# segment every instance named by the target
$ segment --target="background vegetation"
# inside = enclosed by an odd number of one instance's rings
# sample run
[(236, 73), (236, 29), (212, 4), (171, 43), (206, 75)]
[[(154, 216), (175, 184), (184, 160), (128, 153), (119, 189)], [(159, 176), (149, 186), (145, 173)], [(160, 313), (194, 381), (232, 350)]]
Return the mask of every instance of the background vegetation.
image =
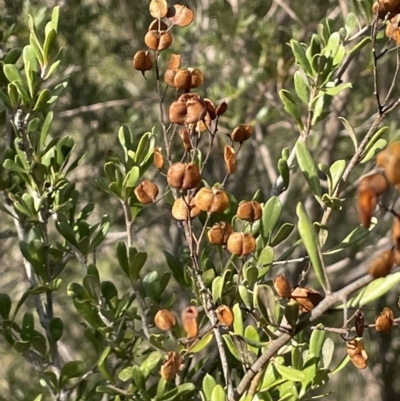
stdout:
[[(371, 34), (372, 0), (318, 0), (306, 5), (296, 0), (188, 0), (186, 4), (194, 11), (195, 19), (190, 26), (174, 30), (173, 52), (181, 54), (184, 66), (196, 67), (203, 71), (205, 80), (197, 92), (219, 104), (225, 100), (229, 107), (219, 120), (218, 132), (211, 157), (204, 174), (209, 184), (223, 181), (226, 174), (221, 148), (229, 142), (226, 136), (241, 123), (252, 124), (254, 133), (241, 149), (234, 178), (227, 181), (226, 190), (240, 201), (252, 199), (257, 190), (259, 201), (266, 202), (273, 193), (280, 172), (277, 167), (284, 148), (293, 149), (299, 137), (298, 121), (286, 112), (279, 93), (283, 89), (295, 93), (294, 73), (300, 68), (289, 41), (309, 44), (314, 33), (323, 34), (324, 19), (329, 18), (331, 32), (342, 32), (347, 52)], [(104, 177), (104, 162), (121, 153), (118, 132), (123, 123), (132, 130), (134, 147), (143, 134), (154, 129), (157, 145), (161, 145), (163, 133), (159, 115), (159, 98), (155, 73), (146, 73), (146, 79), (131, 66), (135, 52), (146, 48), (143, 39), (151, 20), (148, 0), (66, 1), (1, 1), (1, 29), (3, 34), (14, 24), (11, 35), (1, 43), (1, 51), (6, 55), (11, 49), (23, 48), (29, 41), (28, 13), (41, 36), (55, 6), (61, 6), (56, 45), (62, 47), (61, 62), (54, 74), (42, 84), (42, 88), (54, 88), (68, 78), (68, 85), (51, 108), (55, 113), (50, 135), (56, 139), (70, 134), (76, 145), (74, 155), (86, 153), (86, 157), (70, 175), (79, 195), (78, 210), (91, 201), (97, 206), (87, 221), (94, 225), (107, 213), (112, 229), (88, 261), (96, 264), (102, 281), (111, 280), (122, 294), (130, 290), (130, 284), (116, 257), (117, 240), (126, 240), (126, 217), (119, 201), (93, 183), (99, 177)], [(374, 61), (370, 41), (365, 46), (353, 54), (340, 72), (340, 80), (353, 86), (337, 93), (325, 106), (328, 113), (309, 130), (308, 146), (314, 162), (330, 166), (337, 160), (349, 161), (355, 153), (352, 139), (339, 117), (346, 118), (360, 144), (377, 117), (377, 101), (374, 92)], [(323, 387), (307, 393), (303, 398), (326, 393), (329, 400), (361, 398), (379, 400), (396, 399), (400, 393), (400, 384), (396, 377), (399, 366), (400, 343), (396, 338), (397, 326), (392, 334), (380, 334), (367, 329), (363, 341), (369, 356), (368, 369), (358, 370), (350, 363)], [(167, 268), (163, 250), (184, 261), (188, 252), (182, 231), (170, 215), (172, 197), (154, 206), (143, 209), (134, 222), (132, 245), (149, 255), (141, 276), (153, 271), (163, 273)], [(98, 357), (89, 341), (83, 337), (83, 319), (73, 306), (69, 282), (81, 282), (86, 273), (75, 256), (67, 254), (60, 287), (54, 300), (54, 314), (64, 321), (63, 341), (58, 344), (62, 361), (84, 360), (86, 369), (96, 365)], [(369, 235), (342, 251), (325, 257), (325, 261), (334, 292), (365, 275), (368, 266), (380, 250), (390, 248), (390, 232), (393, 216), (380, 209), (377, 215), (379, 222)], [(32, 364), (1, 337), (0, 400), (32, 400), (44, 391), (44, 399), (51, 399)], [(13, 302), (13, 309), (29, 287), (18, 244), (20, 239), (12, 217), (1, 210), (2, 223), (0, 235), (1, 275), (0, 292), (8, 294)], [(324, 249), (332, 249), (359, 225), (356, 204), (356, 190), (359, 177), (374, 168), (374, 158), (358, 166), (345, 184), (340, 211), (334, 211), (328, 225), (329, 235)], [(283, 205), (279, 223), (297, 224), (296, 204), (302, 201), (312, 222), (320, 221), (324, 213), (297, 164), (292, 171), (289, 189), (278, 196)], [(264, 280), (270, 280), (283, 271), (294, 287), (308, 265), (304, 248), (299, 245), (290, 256), (292, 263), (275, 264)], [(378, 60), (378, 93), (385, 98), (398, 66), (397, 50), (391, 50)], [(362, 308), (367, 323), (371, 323), (384, 306), (390, 306), (398, 317), (398, 286)], [(176, 293), (173, 309), (176, 313), (188, 306), (194, 294), (171, 279), (166, 290), (165, 303)], [(396, 111), (384, 117), (387, 128), (373, 153), (399, 137)], [(3, 109), (1, 115), (4, 136), (0, 150), (4, 156), (9, 148), (9, 111)], [(327, 333), (337, 346), (332, 365), (337, 366), (346, 354), (344, 341), (337, 334)], [(275, 262), (294, 244), (299, 236), (295, 231), (274, 249)], [(322, 320), (326, 327), (342, 327), (342, 312), (332, 311)], [(165, 178), (151, 167), (144, 177), (157, 183), (163, 192), (166, 186)], [(18, 313), (18, 323), (26, 311), (35, 311), (34, 297), (29, 297)], [(328, 192), (327, 176), (318, 170), (322, 192)], [(377, 37), (377, 48), (384, 51), (387, 41), (382, 31)], [(295, 98), (304, 122), (308, 112), (307, 105)], [(313, 272), (306, 278), (315, 288), (320, 285)], [(166, 93), (165, 105), (176, 99), (173, 90)], [(240, 364), (228, 353), (229, 363), (240, 371)], [(171, 153), (181, 155), (181, 145), (176, 141)], [(396, 197), (391, 192), (386, 201), (395, 208)], [(108, 399), (94, 391), (86, 399)], [(399, 98), (398, 85), (394, 85), (390, 99)], [(49, 233), (50, 240), (60, 235), (53, 226)], [(163, 65), (170, 59), (166, 51), (160, 55)], [(309, 343), (310, 331), (297, 339)], [(1, 86), (6, 94), (8, 81), (2, 77)], [(1, 203), (7, 207), (8, 188)], [(20, 58), (15, 64), (21, 69), (22, 62)], [(116, 369), (111, 359), (106, 363)], [(338, 31), (347, 25), (348, 32)]]

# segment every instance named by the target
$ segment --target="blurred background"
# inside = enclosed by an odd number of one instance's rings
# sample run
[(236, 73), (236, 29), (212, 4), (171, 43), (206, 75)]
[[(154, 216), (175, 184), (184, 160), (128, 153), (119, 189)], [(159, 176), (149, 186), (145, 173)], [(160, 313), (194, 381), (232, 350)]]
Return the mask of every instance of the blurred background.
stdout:
[[(254, 124), (255, 133), (241, 150), (235, 179), (228, 182), (227, 188), (238, 200), (249, 199), (259, 190), (261, 202), (267, 200), (273, 183), (277, 176), (277, 163), (284, 147), (292, 148), (298, 136), (297, 124), (284, 111), (278, 95), (279, 89), (293, 89), (294, 59), (288, 44), (291, 37), (307, 44), (321, 21), (329, 16), (338, 31), (349, 12), (357, 12), (359, 30), (370, 23), (372, 2), (368, 0), (315, 0), (311, 2), (291, 0), (188, 0), (184, 3), (194, 10), (195, 22), (187, 28), (173, 28), (172, 51), (181, 55), (183, 67), (197, 67), (205, 74), (205, 82), (196, 92), (218, 104), (225, 100), (229, 106), (227, 113), (221, 118), (216, 150), (226, 143), (226, 134), (240, 123)], [(72, 135), (78, 144), (76, 151), (87, 155), (76, 176), (82, 202), (95, 201), (97, 217), (108, 212), (113, 222), (112, 231), (96, 260), (103, 278), (112, 277), (122, 291), (126, 288), (125, 280), (117, 265), (113, 243), (125, 235), (122, 209), (117, 202), (104, 194), (94, 184), (94, 178), (103, 174), (102, 167), (106, 153), (110, 150), (118, 152), (117, 135), (120, 124), (127, 124), (137, 137), (154, 128), (161, 140), (158, 99), (155, 76), (151, 72), (146, 74), (147, 80), (131, 66), (135, 51), (146, 49), (143, 38), (152, 19), (148, 12), (149, 0), (84, 0), (44, 1), (0, 0), (1, 14), (16, 22), (16, 35), (11, 38), (12, 45), (23, 47), (28, 41), (27, 14), (31, 14), (38, 26), (43, 28), (55, 5), (61, 5), (59, 35), (63, 51), (63, 61), (58, 70), (58, 79), (69, 76), (69, 84), (62, 98), (54, 107), (55, 121), (53, 135)], [(356, 56), (343, 75), (342, 80), (352, 82), (354, 89), (345, 91), (333, 99), (329, 116), (315, 127), (309, 142), (316, 162), (330, 165), (339, 158), (349, 160), (353, 153), (353, 146), (338, 117), (343, 116), (351, 122), (359, 139), (367, 132), (376, 110), (371, 55), (371, 48), (367, 47)], [(397, 376), (400, 366), (400, 342), (399, 329), (395, 328), (392, 334), (383, 335), (370, 331), (365, 334), (365, 345), (369, 352), (369, 367), (363, 371), (357, 370), (350, 364), (318, 393), (332, 392), (325, 399), (334, 401), (360, 399), (379, 401), (400, 399), (400, 380)], [(137, 247), (150, 253), (147, 269), (165, 269), (164, 249), (177, 256), (182, 250), (182, 239), (176, 224), (171, 219), (168, 204), (160, 203), (149, 211), (144, 210), (135, 221), (134, 236)], [(326, 261), (336, 289), (364, 274), (374, 252), (388, 246), (391, 217), (382, 213), (380, 224), (368, 238), (343, 254), (333, 255)], [(39, 385), (30, 366), (4, 343), (0, 341), (0, 401), (34, 400)], [(27, 287), (12, 220), (0, 211), (0, 292), (8, 292), (12, 299), (18, 299)], [(355, 203), (355, 187), (350, 183), (342, 211), (334, 213), (329, 226), (330, 234), (327, 246), (336, 244), (358, 225)], [(281, 197), (284, 207), (282, 222), (296, 223), (295, 207), (299, 198), (309, 202), (309, 213), (315, 221), (322, 216), (322, 209), (314, 206), (302, 176), (295, 172), (289, 189)], [(384, 306), (392, 306), (396, 317), (400, 315), (397, 303), (399, 290), (394, 288), (385, 298), (365, 309), (366, 321), (371, 323)], [(378, 71), (383, 94), (390, 85), (396, 65), (396, 53), (392, 52), (382, 58)], [(208, 183), (221, 182), (225, 175), (222, 151), (215, 151), (206, 172)], [(86, 359), (87, 346), (79, 340), (82, 333), (78, 324), (67, 333), (70, 353)], [(74, 318), (71, 301), (64, 290), (56, 301), (58, 312)], [(398, 112), (389, 116), (387, 140), (394, 140), (398, 135)], [(66, 274), (79, 281), (83, 273), (78, 264), (72, 261)], [(327, 317), (325, 324), (337, 328), (342, 324), (341, 315), (337, 313)], [(337, 348), (337, 361), (346, 354), (345, 346), (339, 336), (332, 335), (333, 340), (342, 346)], [(151, 169), (148, 178), (156, 181), (161, 187), (165, 186), (164, 178)], [(372, 168), (372, 163), (357, 168), (351, 181)], [(295, 265), (292, 273), (285, 268), (273, 269), (272, 276), (284, 269), (294, 283), (297, 279)], [(282, 254), (292, 241), (290, 237), (276, 252)], [(166, 105), (175, 97), (170, 90), (166, 96)], [(162, 53), (162, 61), (167, 64), (169, 56)], [(4, 152), (4, 140), (0, 145)], [(396, 88), (393, 97), (399, 94)]]

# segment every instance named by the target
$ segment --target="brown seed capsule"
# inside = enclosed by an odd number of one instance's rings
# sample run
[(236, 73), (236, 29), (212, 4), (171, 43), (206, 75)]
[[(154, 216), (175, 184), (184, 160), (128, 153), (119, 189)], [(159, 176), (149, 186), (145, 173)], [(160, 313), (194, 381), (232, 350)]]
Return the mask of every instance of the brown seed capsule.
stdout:
[(386, 27), (385, 31), (386, 35), (389, 39), (393, 39), (397, 44), (400, 44), (400, 34), (399, 21), (400, 23), (399, 15), (397, 15), (392, 18), (391, 18)]
[(154, 322), (157, 327), (161, 330), (166, 331), (171, 330), (174, 325), (175, 327), (176, 321), (176, 316), (166, 309), (162, 309), (157, 312), (154, 318)]
[(227, 103), (224, 101), (219, 105), (217, 106), (216, 111), (216, 115), (219, 116), (223, 115), (226, 111), (227, 111), (228, 107)]
[(174, 79), (177, 72), (177, 70), (167, 69), (165, 73), (164, 74), (164, 80), (167, 85), (173, 88), (176, 88)]
[(371, 264), (369, 270), (369, 274), (375, 279), (387, 276), (390, 272), (393, 266), (394, 262), (394, 254), (392, 250), (386, 250), (379, 255)]
[(247, 201), (249, 202), (244, 202), (239, 205), (237, 212), (237, 217), (242, 220), (247, 220), (245, 221), (253, 222), (260, 219), (262, 216), (262, 209), (260, 204), (256, 201)]
[(183, 145), (186, 152), (190, 152), (190, 151), (192, 148), (192, 144), (191, 144), (189, 131), (186, 129), (181, 129), (183, 130), (179, 130), (179, 134), (182, 140)]
[(377, 166), (385, 168), (385, 175), (388, 180), (391, 184), (396, 185), (400, 184), (400, 140), (392, 143), (384, 150), (379, 153), (377, 157)]
[(161, 170), (163, 167), (164, 163), (164, 159), (162, 153), (162, 148), (160, 147), (158, 147), (154, 149), (154, 164), (157, 169)]
[(159, 190), (156, 184), (152, 183), (151, 181), (145, 180), (135, 188), (134, 192), (136, 196), (140, 203), (144, 204), (148, 204), (154, 202), (158, 195), (159, 191)]
[(358, 214), (360, 222), (364, 225), (364, 227), (368, 229), (370, 227), (372, 215), (374, 211), (377, 204), (377, 197), (371, 190), (366, 190), (362, 192), (358, 191), (357, 206)]
[(187, 111), (187, 106), (185, 102), (177, 101), (175, 101), (171, 103), (169, 110), (169, 118), (171, 122), (171, 123), (180, 124), (182, 125), (186, 123), (185, 122)]
[(201, 179), (200, 171), (195, 163), (192, 162), (187, 164), (179, 163), (175, 163), (171, 165), (168, 171), (167, 176), (167, 182), (171, 187), (181, 189), (181, 190), (192, 189), (194, 188), (200, 183)]
[(175, 87), (179, 90), (190, 90), (191, 86), (191, 74), (189, 70), (185, 69), (181, 69), (176, 72), (174, 79), (174, 81)]
[(197, 337), (198, 333), (198, 326), (197, 319), (198, 313), (196, 308), (192, 306), (185, 309), (182, 313), (182, 325), (187, 334), (187, 338), (192, 338)]
[(216, 118), (216, 111), (215, 106), (211, 100), (207, 98), (204, 99), (204, 100), (207, 112), (207, 113), (212, 121), (213, 120)]
[(400, 13), (400, 1), (398, 0), (382, 0), (375, 2), (372, 7), (372, 10), (374, 14), (378, 14), (379, 18), (383, 19), (388, 18), (388, 19), (393, 18), (393, 16)]
[(361, 179), (358, 185), (358, 192), (370, 191), (376, 196), (378, 197), (387, 191), (389, 187), (387, 180), (382, 175), (377, 173), (378, 174), (373, 174), (365, 176)]
[(181, 198), (176, 199), (173, 205), (172, 210), (172, 215), (176, 220), (181, 221), (186, 221), (188, 217), (188, 208), (190, 209), (190, 218), (193, 219), (199, 215), (201, 211), (194, 204), (193, 197), (190, 204), (188, 207), (187, 201), (187, 196), (186, 198), (186, 202)]
[(212, 187), (211, 189), (203, 187), (199, 190), (194, 199), (195, 204), (199, 209), (208, 213), (213, 213), (222, 212), (226, 210), (229, 206), (229, 198), (226, 192), (220, 188)]
[(177, 54), (172, 53), (167, 68), (171, 70), (178, 70), (181, 66), (181, 56)]
[(285, 298), (290, 298), (292, 290), (290, 285), (284, 274), (279, 274), (275, 279), (273, 283), (275, 290), (280, 297)]
[(225, 165), (227, 170), (229, 174), (233, 174), (236, 170), (236, 157), (235, 152), (233, 147), (227, 145), (224, 149), (224, 155)]
[(181, 367), (181, 359), (180, 355), (176, 352), (172, 351), (167, 354), (167, 355), (163, 364), (161, 368), (160, 374), (165, 380), (170, 381), (174, 380)]
[(137, 51), (133, 59), (133, 65), (135, 69), (140, 71), (143, 73), (146, 71), (151, 70), (153, 67), (154, 62), (154, 58), (152, 54), (148, 51)]
[(203, 83), (204, 79), (203, 73), (197, 68), (193, 68), (195, 69), (191, 70), (191, 88), (195, 88), (199, 87)]
[(253, 132), (253, 126), (243, 124), (235, 128), (231, 135), (231, 137), (234, 142), (238, 142), (241, 143), (245, 141), (250, 138)]
[(167, 15), (168, 9), (168, 5), (166, 0), (151, 0), (149, 7), (150, 13), (153, 18), (155, 18), (159, 19), (163, 18)]
[(362, 354), (358, 355), (358, 354), (351, 358), (352, 363), (359, 369), (365, 369), (367, 366), (368, 360), (367, 355), (365, 351), (363, 351)]
[(231, 310), (228, 306), (224, 305), (220, 305), (217, 309), (216, 311), (219, 322), (227, 326), (231, 326), (232, 325), (234, 320), (234, 316)]
[(215, 223), (210, 229), (207, 234), (209, 240), (211, 244), (218, 245), (226, 245), (227, 242), (230, 235), (233, 231), (233, 229), (231, 225), (227, 222), (222, 221), (222, 222)]
[(393, 312), (390, 308), (386, 307), (385, 307), (379, 316), (377, 316), (375, 322), (376, 326), (376, 331), (383, 333), (387, 333), (391, 331), (393, 327), (394, 320), (394, 316)]
[(173, 38), (172, 37), (171, 33), (168, 31), (161, 31), (159, 32), (155, 30), (152, 30), (147, 32), (144, 39), (145, 43), (150, 49), (155, 50), (158, 52), (167, 49), (171, 46)]
[(168, 27), (164, 22), (159, 20), (160, 19), (154, 19), (149, 26), (148, 31), (154, 30), (159, 31), (165, 31), (169, 28)]
[(193, 11), (186, 6), (178, 4), (176, 4), (168, 9), (167, 18), (175, 25), (177, 25), (181, 27), (185, 27), (191, 24), (194, 19), (194, 15)]
[(256, 248), (256, 243), (254, 238), (251, 233), (234, 232), (229, 236), (227, 243), (227, 248), (231, 253), (242, 257), (247, 255), (253, 252)]
[(358, 312), (356, 315), (355, 320), (355, 329), (358, 337), (362, 337), (363, 336), (365, 324), (364, 319), (364, 315), (362, 312)]
[(191, 124), (196, 123), (199, 121), (203, 120), (206, 114), (206, 109), (204, 103), (199, 99), (193, 98), (195, 99), (189, 99), (186, 104), (187, 104), (187, 111), (185, 119), (185, 123), (187, 124)]
[(354, 339), (347, 342), (347, 352), (350, 358), (351, 358), (355, 355), (359, 355), (361, 354), (362, 350), (364, 350), (363, 344), (359, 341)]
[(305, 313), (309, 312), (317, 306), (322, 300), (322, 295), (317, 291), (311, 288), (306, 288), (298, 287), (293, 290), (290, 297), (300, 304), (300, 312)]

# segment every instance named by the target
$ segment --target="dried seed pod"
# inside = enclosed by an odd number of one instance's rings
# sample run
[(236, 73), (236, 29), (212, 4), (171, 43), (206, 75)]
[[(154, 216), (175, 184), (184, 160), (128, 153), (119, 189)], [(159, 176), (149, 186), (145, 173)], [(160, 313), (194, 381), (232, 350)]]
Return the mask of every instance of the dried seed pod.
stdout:
[(391, 249), (383, 252), (374, 260), (370, 266), (369, 270), (369, 274), (375, 279), (387, 276), (390, 272), (393, 266), (394, 262), (394, 254)]
[(381, 19), (390, 18), (388, 19), (393, 18), (394, 15), (400, 13), (400, 1), (398, 0), (379, 0), (373, 4), (372, 9), (373, 13), (378, 15)]
[(292, 290), (290, 285), (284, 274), (280, 274), (275, 278), (273, 283), (275, 290), (280, 297), (285, 298), (290, 298)]
[(167, 15), (168, 11), (168, 5), (166, 0), (151, 0), (149, 7), (150, 13), (153, 18), (155, 18), (159, 19), (163, 18)]
[(211, 244), (218, 245), (226, 245), (227, 242), (230, 235), (233, 231), (232, 225), (227, 222), (221, 221), (223, 222), (218, 222), (213, 225), (210, 229), (207, 234), (209, 240)]
[(179, 69), (176, 73), (174, 78), (174, 82), (175, 86), (178, 90), (190, 90), (191, 86), (191, 74), (189, 70), (185, 69)]
[(227, 248), (231, 253), (242, 257), (247, 255), (253, 252), (256, 248), (256, 243), (254, 238), (251, 233), (234, 232), (229, 236), (227, 243)]
[(191, 144), (189, 131), (186, 129), (181, 129), (183, 130), (179, 130), (179, 134), (182, 140), (185, 151), (189, 153), (192, 148), (192, 144)]
[(162, 153), (162, 148), (160, 147), (158, 147), (154, 149), (154, 164), (157, 169), (161, 170), (163, 167), (164, 163), (164, 159)]
[(370, 191), (376, 196), (378, 197), (387, 191), (389, 187), (387, 180), (381, 174), (378, 173), (365, 176), (361, 179), (358, 185), (358, 192)]
[(245, 221), (253, 222), (260, 219), (262, 216), (262, 209), (260, 204), (256, 201), (247, 201), (249, 202), (244, 202), (239, 205), (237, 212), (237, 217), (242, 220), (247, 220)]
[(398, 250), (400, 250), (400, 218), (396, 217), (395, 217), (393, 222), (392, 231), (392, 242), (395, 247)]
[(194, 205), (193, 198), (192, 200), (189, 206), (188, 207), (187, 201), (187, 197), (185, 202), (182, 197), (175, 200), (175, 201), (172, 208), (172, 215), (176, 220), (181, 221), (186, 221), (188, 217), (188, 209), (190, 209), (190, 218), (192, 219), (196, 217), (200, 214), (201, 211)]
[(181, 359), (180, 355), (176, 352), (172, 351), (167, 354), (167, 355), (163, 364), (161, 367), (160, 373), (163, 378), (168, 381), (171, 381), (175, 379), (177, 372), (179, 372), (181, 365)]
[(159, 31), (165, 31), (169, 28), (168, 27), (164, 22), (159, 20), (160, 19), (154, 19), (149, 26), (148, 31), (154, 30)]
[(233, 174), (236, 170), (236, 157), (235, 152), (233, 147), (227, 145), (224, 149), (224, 155), (225, 165), (227, 170), (229, 174)]
[(219, 322), (227, 326), (231, 326), (232, 325), (234, 320), (234, 316), (231, 310), (228, 306), (224, 305), (220, 305), (217, 309), (216, 311)]
[(220, 188), (212, 187), (211, 189), (203, 187), (198, 192), (195, 196), (194, 200), (195, 204), (199, 209), (208, 213), (213, 213), (222, 212), (226, 210), (229, 206), (229, 198), (226, 192)]
[(362, 312), (358, 312), (356, 315), (355, 320), (355, 329), (358, 337), (362, 337), (363, 336), (365, 324), (364, 319), (364, 315)]
[(186, 6), (184, 5), (179, 4), (175, 4), (175, 5), (169, 8), (168, 10), (167, 17), (174, 25), (179, 25), (177, 26), (184, 27), (189, 25), (193, 22), (194, 18), (194, 14), (193, 11)]
[(363, 344), (359, 341), (354, 339), (347, 342), (347, 352), (350, 358), (354, 357), (354, 355), (360, 355), (364, 348)]
[(172, 53), (168, 64), (167, 69), (174, 70), (178, 70), (181, 66), (181, 56), (177, 54)]
[(186, 168), (182, 184), (181, 189), (185, 190), (188, 189), (192, 189), (197, 187), (201, 181), (201, 175), (198, 167), (196, 163), (191, 162), (191, 163), (186, 164)]
[(377, 316), (375, 321), (376, 327), (376, 331), (383, 333), (386, 333), (391, 331), (393, 327), (394, 320), (394, 316), (393, 312), (390, 308), (386, 307), (385, 307), (379, 316)]
[(168, 170), (167, 177), (167, 181), (168, 183), (171, 187), (180, 189), (182, 186), (183, 181), (186, 169), (186, 164), (178, 162), (171, 165)]
[(182, 325), (187, 334), (187, 338), (192, 338), (197, 337), (198, 333), (198, 324), (197, 319), (198, 313), (196, 308), (192, 306), (187, 308), (182, 312)]
[(151, 181), (145, 180), (135, 188), (134, 192), (136, 196), (140, 203), (144, 204), (148, 204), (154, 202), (158, 195), (159, 191), (159, 190), (156, 184), (152, 183)]
[(214, 120), (216, 117), (216, 111), (215, 106), (211, 100), (207, 98), (204, 99), (204, 100), (207, 112), (211, 120)]
[(377, 166), (385, 168), (385, 175), (388, 180), (391, 184), (396, 185), (400, 184), (400, 140), (392, 143), (384, 150), (379, 153), (377, 157)]
[(203, 120), (206, 114), (206, 109), (204, 104), (205, 103), (200, 100), (200, 98), (192, 98), (187, 101), (187, 111), (185, 119), (185, 123), (187, 124), (191, 124), (196, 123), (199, 121)]
[(191, 70), (191, 88), (196, 88), (200, 86), (201, 86), (204, 81), (204, 76), (202, 72), (197, 68), (195, 68)]
[(174, 79), (177, 72), (177, 70), (167, 69), (165, 73), (164, 74), (164, 80), (167, 85), (173, 88), (176, 88)]
[(300, 313), (306, 313), (310, 311), (316, 307), (322, 300), (322, 295), (317, 291), (311, 288), (296, 287), (291, 294), (291, 298), (298, 302), (300, 306)]
[(147, 32), (144, 39), (145, 43), (149, 48), (158, 52), (167, 49), (171, 46), (173, 39), (171, 33), (168, 31), (161, 31), (159, 32), (155, 30), (152, 30)]
[(170, 105), (169, 112), (169, 118), (171, 122), (171, 123), (180, 124), (182, 125), (185, 124), (186, 115), (187, 111), (187, 106), (185, 102), (182, 102), (178, 100), (179, 101), (175, 101)]
[(363, 351), (362, 354), (358, 355), (358, 354), (351, 358), (352, 363), (359, 369), (365, 369), (367, 366), (367, 362), (368, 360), (367, 355), (365, 351)]
[(162, 309), (157, 312), (154, 318), (154, 322), (157, 327), (161, 330), (166, 331), (171, 330), (174, 325), (175, 327), (176, 321), (176, 316), (166, 309)]
[(153, 67), (154, 62), (154, 58), (152, 54), (148, 51), (137, 51), (133, 59), (133, 67), (137, 70), (141, 71), (143, 73), (146, 71), (151, 70)]
[(211, 124), (211, 119), (207, 111), (206, 111), (205, 115), (202, 120), (197, 122), (196, 126), (196, 130), (198, 133), (202, 133), (208, 130)]
[(216, 115), (219, 116), (223, 115), (226, 111), (227, 111), (228, 107), (227, 103), (224, 101), (219, 105), (217, 106), (216, 111)]
[(397, 44), (400, 44), (400, 31), (399, 24), (400, 20), (399, 19), (399, 15), (396, 15), (394, 18), (390, 19), (390, 20), (387, 25), (385, 31), (386, 35), (389, 39), (393, 39)]
[(231, 135), (231, 137), (234, 142), (237, 142), (241, 143), (245, 141), (250, 138), (253, 132), (253, 127), (249, 125), (243, 124), (235, 128)]

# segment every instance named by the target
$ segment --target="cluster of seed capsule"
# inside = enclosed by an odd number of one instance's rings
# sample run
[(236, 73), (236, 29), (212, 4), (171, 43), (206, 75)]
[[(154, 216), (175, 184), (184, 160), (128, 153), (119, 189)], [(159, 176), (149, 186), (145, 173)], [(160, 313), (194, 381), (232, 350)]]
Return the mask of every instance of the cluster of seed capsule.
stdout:
[(398, 46), (400, 43), (400, 0), (379, 0), (373, 4), (372, 9), (374, 14), (378, 16), (379, 18), (387, 21), (386, 30), (386, 36), (391, 39), (395, 41)]

